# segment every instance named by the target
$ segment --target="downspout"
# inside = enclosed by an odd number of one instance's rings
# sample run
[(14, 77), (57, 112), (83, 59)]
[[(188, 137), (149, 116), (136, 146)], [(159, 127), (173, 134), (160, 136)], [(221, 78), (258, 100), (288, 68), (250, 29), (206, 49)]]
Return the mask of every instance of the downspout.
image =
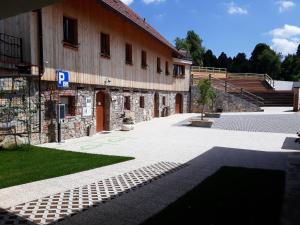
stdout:
[(35, 12), (37, 12), (37, 28), (38, 42), (39, 60), (38, 62), (39, 66), (38, 68), (39, 72), (39, 79), (38, 83), (39, 93), (39, 129), (40, 143), (41, 141), (42, 123), (41, 101), (41, 78), (44, 74), (45, 70), (44, 66), (43, 47), (43, 41), (42, 18), (42, 13), (41, 9), (39, 9)]

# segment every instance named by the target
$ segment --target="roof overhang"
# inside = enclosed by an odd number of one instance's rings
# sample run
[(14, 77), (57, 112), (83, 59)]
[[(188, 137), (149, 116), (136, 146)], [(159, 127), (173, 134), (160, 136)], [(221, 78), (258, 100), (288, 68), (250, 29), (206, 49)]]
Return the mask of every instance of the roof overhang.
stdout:
[(177, 58), (173, 58), (173, 63), (184, 65), (191, 65), (194, 63), (192, 61), (184, 59)]
[(96, 0), (99, 4), (112, 11), (123, 18), (124, 19), (128, 22), (132, 24), (154, 38), (154, 39), (158, 41), (162, 44), (169, 48), (172, 52), (174, 54), (177, 56), (182, 56), (176, 48), (170, 43), (167, 42), (169, 41), (163, 41), (158, 38), (146, 29), (138, 24), (136, 23), (125, 15), (123, 14), (115, 8), (108, 4), (103, 0)]
[(10, 0), (8, 1), (0, 1), (0, 19), (4, 19), (10, 17), (15, 16), (19, 14), (34, 10), (39, 9), (46, 6), (54, 4), (62, 0)]

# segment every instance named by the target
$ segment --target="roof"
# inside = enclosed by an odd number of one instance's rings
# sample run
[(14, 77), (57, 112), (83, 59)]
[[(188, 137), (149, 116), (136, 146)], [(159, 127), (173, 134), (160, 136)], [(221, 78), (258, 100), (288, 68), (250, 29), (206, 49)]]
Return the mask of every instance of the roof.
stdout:
[(149, 24), (146, 21), (146, 20), (133, 11), (133, 10), (121, 1), (119, 0), (98, 0), (98, 2), (103, 4), (107, 6), (114, 11), (115, 11), (120, 14), (134, 24), (141, 28), (155, 38), (178, 54), (180, 54), (174, 46), (168, 41), (157, 31)]

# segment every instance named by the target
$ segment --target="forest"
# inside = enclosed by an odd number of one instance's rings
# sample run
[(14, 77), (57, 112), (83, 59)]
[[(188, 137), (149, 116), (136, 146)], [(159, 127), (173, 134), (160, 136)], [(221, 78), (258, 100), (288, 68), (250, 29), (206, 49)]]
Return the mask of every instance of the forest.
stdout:
[(253, 50), (249, 59), (246, 54), (242, 52), (233, 57), (229, 57), (224, 51), (218, 56), (215, 55), (212, 50), (206, 49), (203, 45), (203, 41), (197, 33), (193, 31), (188, 31), (185, 38), (180, 38), (178, 36), (175, 40), (175, 44), (177, 49), (186, 53), (188, 57), (192, 57), (193, 65), (198, 66), (209, 67), (226, 68), (229, 72), (236, 73), (252, 73), (267, 74), (276, 80), (297, 81), (300, 79), (300, 44), (296, 53), (285, 56), (280, 53), (275, 52), (270, 46), (264, 43), (258, 43)]

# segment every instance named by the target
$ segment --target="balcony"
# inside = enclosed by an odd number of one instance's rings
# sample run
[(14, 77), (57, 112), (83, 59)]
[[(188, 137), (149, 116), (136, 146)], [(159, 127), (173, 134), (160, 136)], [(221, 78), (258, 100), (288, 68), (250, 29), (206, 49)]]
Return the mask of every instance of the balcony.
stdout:
[(9, 35), (4, 33), (0, 33), (0, 76), (2, 77), (6, 75), (17, 75), (22, 74), (33, 75), (37, 75), (39, 74), (38, 70), (38, 66), (31, 65), (30, 63), (25, 63), (23, 57), (23, 47), (22, 38), (17, 37)]

